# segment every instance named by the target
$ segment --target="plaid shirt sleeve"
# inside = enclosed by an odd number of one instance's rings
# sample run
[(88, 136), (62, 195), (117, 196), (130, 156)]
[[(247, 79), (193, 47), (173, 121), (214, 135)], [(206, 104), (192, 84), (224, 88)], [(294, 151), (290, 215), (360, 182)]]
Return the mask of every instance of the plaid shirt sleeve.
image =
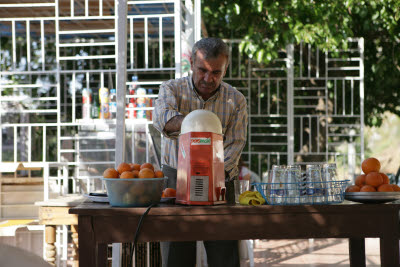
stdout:
[(247, 128), (248, 120), (247, 105), (246, 100), (244, 96), (240, 94), (240, 99), (238, 100), (238, 104), (232, 120), (230, 120), (225, 133), (224, 147), (225, 161), (225, 171), (227, 171), (229, 175), (229, 179), (231, 180), (239, 175), (239, 171), (237, 165), (242, 151), (245, 145), (247, 136)]
[(165, 132), (164, 128), (167, 122), (172, 118), (178, 115), (183, 115), (178, 111), (178, 107), (176, 97), (177, 92), (174, 89), (173, 81), (163, 83), (160, 87), (158, 98), (155, 102), (155, 106), (153, 114), (153, 119), (154, 127), (161, 133), (165, 136), (172, 139), (177, 139), (180, 132), (176, 132), (170, 133)]

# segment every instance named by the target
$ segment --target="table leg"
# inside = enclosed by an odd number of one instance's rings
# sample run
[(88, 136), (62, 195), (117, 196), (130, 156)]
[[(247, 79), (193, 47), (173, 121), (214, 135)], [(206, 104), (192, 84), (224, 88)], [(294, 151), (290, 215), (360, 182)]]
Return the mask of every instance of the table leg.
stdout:
[(78, 232), (79, 240), (78, 238), (79, 260), (79, 266), (86, 266), (107, 267), (107, 244), (97, 243), (95, 239), (95, 236), (92, 222), (93, 218), (89, 216), (78, 216)]
[(78, 249), (79, 247), (78, 230), (78, 226), (76, 225), (71, 225), (71, 229), (72, 235), (71, 233), (72, 241), (72, 251), (73, 263), (73, 267), (78, 267), (79, 265), (79, 253)]
[(106, 267), (108, 266), (107, 261), (107, 252), (108, 244), (98, 244), (97, 251), (97, 263), (99, 263), (95, 266), (102, 267)]
[(79, 266), (96, 266), (96, 252), (97, 252), (95, 239), (91, 221), (93, 219), (89, 216), (78, 216), (78, 232), (79, 240), (78, 238), (79, 258)]
[(56, 226), (52, 225), (46, 225), (45, 228), (45, 232), (46, 252), (46, 261), (52, 265), (55, 266), (56, 256), (56, 249), (55, 245), (56, 237)]
[(365, 247), (365, 239), (363, 238), (349, 238), (349, 248), (350, 262), (350, 266), (355, 267), (364, 267), (366, 266)]
[(380, 238), (380, 244), (381, 262), (381, 266), (384, 267), (391, 267), (400, 266), (399, 261), (400, 263), (399, 248), (399, 239), (395, 236), (385, 236), (384, 238)]

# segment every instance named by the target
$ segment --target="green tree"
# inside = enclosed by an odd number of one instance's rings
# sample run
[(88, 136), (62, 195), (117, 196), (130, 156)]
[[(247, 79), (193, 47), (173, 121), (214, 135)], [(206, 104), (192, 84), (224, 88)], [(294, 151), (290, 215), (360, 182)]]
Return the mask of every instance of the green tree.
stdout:
[(239, 38), (244, 40), (241, 44), (241, 50), (259, 62), (267, 63), (278, 57), (278, 52), (285, 49), (288, 43), (299, 44), (301, 40), (316, 46), (324, 51), (347, 47), (346, 39), (353, 37), (363, 37), (365, 41), (364, 61), (365, 72), (365, 121), (367, 125), (378, 126), (382, 123), (383, 113), (387, 110), (400, 116), (400, 26), (398, 25), (400, 16), (400, 0), (381, 0), (362, 1), (358, 0), (336, 1), (297, 0), (289, 1), (245, 0), (230, 1), (225, 0), (203, 0), (202, 5), (203, 19), (209, 36), (217, 36), (223, 38)]

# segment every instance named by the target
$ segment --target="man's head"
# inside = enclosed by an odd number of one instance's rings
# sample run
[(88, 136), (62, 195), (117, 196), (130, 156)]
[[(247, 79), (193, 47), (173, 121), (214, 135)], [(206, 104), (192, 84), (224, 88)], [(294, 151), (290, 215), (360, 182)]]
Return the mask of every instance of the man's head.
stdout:
[(229, 61), (229, 49), (225, 42), (218, 38), (204, 38), (195, 43), (192, 49), (191, 63), (191, 67), (193, 74), (193, 81), (195, 86), (199, 93), (205, 100), (214, 94), (215, 91), (219, 86), (226, 72)]

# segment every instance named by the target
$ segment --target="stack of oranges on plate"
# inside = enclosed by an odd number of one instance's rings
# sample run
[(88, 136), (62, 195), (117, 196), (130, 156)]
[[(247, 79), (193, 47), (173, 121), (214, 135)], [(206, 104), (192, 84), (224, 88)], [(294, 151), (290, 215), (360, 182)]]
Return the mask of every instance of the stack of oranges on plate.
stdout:
[(163, 172), (160, 170), (155, 171), (154, 166), (150, 163), (137, 164), (137, 163), (122, 163), (118, 165), (117, 169), (111, 168), (106, 169), (103, 173), (103, 178), (118, 178), (122, 179), (143, 178), (163, 178), (164, 176)]
[(176, 190), (173, 188), (165, 188), (162, 193), (162, 197), (165, 198), (177, 197), (176, 196)]
[(400, 187), (395, 184), (390, 184), (389, 177), (384, 173), (380, 172), (381, 165), (378, 159), (372, 157), (364, 160), (362, 163), (361, 167), (364, 174), (358, 176), (355, 180), (355, 184), (347, 187), (346, 192), (389, 192), (400, 191)]

